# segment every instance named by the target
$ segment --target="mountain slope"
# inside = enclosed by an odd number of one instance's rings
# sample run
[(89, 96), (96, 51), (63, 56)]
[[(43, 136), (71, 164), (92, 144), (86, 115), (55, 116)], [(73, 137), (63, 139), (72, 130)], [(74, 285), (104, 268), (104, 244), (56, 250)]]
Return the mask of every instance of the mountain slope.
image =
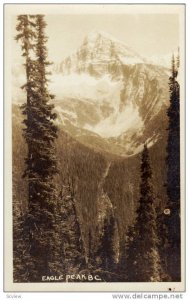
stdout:
[[(140, 154), (125, 158), (121, 158), (109, 155), (105, 156), (83, 145), (71, 137), (60, 128), (56, 144), (58, 165), (59, 169), (59, 173), (56, 179), (57, 187), (57, 193), (59, 194), (62, 186), (69, 180), (73, 180), (75, 189), (76, 200), (84, 238), (86, 245), (88, 237), (88, 231), (90, 227), (95, 238), (95, 232), (97, 225), (101, 224), (105, 214), (113, 210), (117, 222), (120, 235), (124, 234), (128, 227), (133, 221), (135, 217), (135, 211), (138, 204), (139, 195), (140, 173)], [(18, 106), (14, 105), (13, 108), (13, 197), (20, 205), (22, 212), (27, 208), (27, 179), (22, 177), (24, 170), (24, 161), (27, 151), (25, 142), (22, 133), (23, 124), (22, 123), (23, 117)], [(165, 188), (166, 176), (165, 160), (166, 152), (166, 130), (163, 136), (150, 149), (151, 162), (153, 173), (155, 194), (156, 196), (156, 204), (165, 203), (166, 199), (166, 186)]]

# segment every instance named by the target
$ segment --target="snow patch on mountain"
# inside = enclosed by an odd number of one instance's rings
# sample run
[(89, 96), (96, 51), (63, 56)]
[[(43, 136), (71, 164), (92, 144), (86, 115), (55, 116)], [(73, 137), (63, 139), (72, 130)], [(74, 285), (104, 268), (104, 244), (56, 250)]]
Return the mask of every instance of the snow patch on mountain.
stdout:
[(119, 112), (118, 107), (109, 117), (105, 119), (102, 119), (97, 125), (92, 127), (92, 126), (87, 124), (84, 128), (86, 129), (94, 132), (105, 138), (113, 137), (117, 137), (131, 128), (132, 128), (132, 130), (136, 131), (142, 127), (143, 123), (142, 119), (139, 114), (137, 107), (134, 107), (130, 102), (125, 108), (123, 111)]
[(98, 79), (87, 74), (81, 74), (73, 73), (64, 77), (62, 74), (54, 74), (51, 81), (50, 85), (50, 89), (52, 93), (56, 95), (56, 99), (59, 100), (63, 99), (65, 97), (80, 99), (83, 101), (87, 101), (101, 104), (105, 99), (109, 99), (109, 101), (113, 107), (117, 107), (119, 103), (119, 92), (122, 86), (122, 81), (112, 81), (109, 75), (106, 75)]
[(119, 56), (119, 58), (122, 64), (125, 65), (134, 65), (138, 63), (144, 63), (144, 62), (143, 59), (142, 61), (140, 57), (126, 56), (127, 57), (121, 56)]
[(64, 109), (59, 106), (56, 106), (55, 109), (56, 112), (61, 115), (62, 114), (67, 115), (72, 118), (74, 119), (78, 119), (77, 118), (76, 112), (75, 114), (73, 111), (68, 110), (64, 108)]
[(151, 64), (159, 66), (162, 66), (170, 70), (171, 68), (172, 57), (174, 54), (175, 58), (177, 55), (177, 51), (175, 51), (161, 55), (154, 55), (148, 58), (148, 62)]

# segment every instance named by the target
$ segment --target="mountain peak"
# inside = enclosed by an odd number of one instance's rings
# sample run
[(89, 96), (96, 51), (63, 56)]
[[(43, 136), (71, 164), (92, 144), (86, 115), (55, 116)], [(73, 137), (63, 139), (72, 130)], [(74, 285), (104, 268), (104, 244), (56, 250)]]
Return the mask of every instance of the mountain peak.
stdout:
[(103, 47), (108, 48), (114, 46), (115, 43), (120, 44), (120, 42), (115, 40), (115, 38), (111, 35), (103, 31), (98, 31), (94, 30), (94, 31), (89, 32), (86, 37), (85, 37), (83, 42), (81, 46), (82, 47), (86, 47), (92, 49), (94, 48), (92, 47), (99, 47), (100, 45), (101, 49)]
[(87, 57), (95, 57), (99, 60), (100, 59), (108, 61), (117, 61), (118, 64), (129, 65), (131, 65), (139, 63), (145, 63), (145, 59), (144, 59), (137, 53), (123, 42), (119, 40), (110, 34), (101, 30), (99, 31), (94, 30), (88, 34), (84, 40), (84, 41), (79, 50), (83, 53), (87, 52), (91, 54)]
[(122, 65), (133, 65), (142, 63), (142, 65), (145, 61), (141, 56), (131, 49), (124, 43), (120, 41), (115, 38), (110, 34), (100, 30), (100, 31), (93, 30), (85, 37), (80, 47), (71, 56), (66, 58), (61, 64), (60, 71), (65, 74), (76, 73), (88, 73), (92, 76), (96, 77), (103, 76), (109, 74), (113, 78), (118, 78), (122, 77)]
[(89, 45), (87, 46), (94, 44), (94, 45), (99, 44), (103, 45), (104, 44), (107, 46), (109, 46), (117, 48), (122, 48), (122, 47), (132, 52), (135, 52), (130, 48), (123, 42), (116, 38), (112, 35), (111, 34), (101, 30), (92, 30), (94, 31), (89, 32), (87, 36), (85, 37), (83, 45)]
[(102, 38), (111, 40), (115, 40), (115, 38), (110, 34), (101, 30), (94, 30), (90, 32), (89, 33), (86, 37), (87, 40), (95, 40), (99, 38)]

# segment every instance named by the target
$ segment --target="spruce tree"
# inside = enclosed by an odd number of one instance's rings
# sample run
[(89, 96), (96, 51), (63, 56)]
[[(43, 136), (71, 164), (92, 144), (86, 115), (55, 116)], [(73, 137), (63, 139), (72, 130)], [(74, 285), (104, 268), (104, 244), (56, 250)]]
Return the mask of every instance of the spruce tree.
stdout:
[(170, 99), (170, 105), (167, 112), (169, 124), (168, 129), (167, 158), (167, 191), (170, 202), (173, 206), (177, 206), (176, 207), (179, 212), (180, 204), (180, 87), (177, 78), (178, 74), (179, 58), (177, 58), (177, 63), (175, 63), (175, 59), (173, 55), (172, 64), (172, 74), (169, 79)]
[(111, 212), (110, 216), (106, 216), (104, 220), (103, 230), (100, 236), (99, 245), (99, 247), (97, 251), (97, 255), (99, 259), (100, 263), (99, 262), (99, 267), (105, 271), (114, 272), (115, 270), (115, 255), (116, 257), (115, 250), (114, 240), (116, 227), (115, 219), (112, 213)]
[[(47, 67), (49, 63), (47, 60), (47, 50), (46, 45), (47, 39), (44, 33), (46, 25), (43, 15), (37, 15), (32, 17), (32, 22), (30, 22), (30, 16), (18, 16), (19, 23), (17, 27), (18, 32), (17, 40), (20, 40), (23, 53), (25, 59), (26, 75), (27, 81), (24, 87), (27, 95), (27, 102), (22, 107), (25, 116), (24, 123), (25, 124), (24, 135), (28, 149), (28, 154), (26, 160), (26, 167), (24, 176), (28, 181), (28, 212), (24, 227), (28, 233), (28, 238), (30, 259), (33, 264), (33, 269), (30, 270), (29, 281), (41, 281), (43, 275), (54, 275), (58, 273), (58, 269), (60, 256), (58, 245), (58, 234), (57, 225), (58, 217), (56, 188), (54, 182), (54, 178), (57, 173), (56, 156), (54, 142), (57, 136), (57, 128), (52, 121), (57, 117), (52, 111), (54, 106), (48, 102), (53, 99), (48, 90)], [(34, 39), (35, 45), (31, 47), (31, 40)], [(31, 30), (32, 25), (35, 29), (34, 34)]]
[(168, 271), (172, 281), (181, 281), (181, 268), (181, 259), (180, 257), (181, 253), (180, 249), (181, 245), (180, 218), (180, 87), (178, 81), (177, 82), (179, 63), (179, 55), (176, 61), (173, 55), (172, 62), (172, 74), (169, 79), (170, 99), (170, 105), (167, 112), (169, 124), (168, 127), (167, 155), (167, 184), (168, 206), (170, 213), (166, 221), (168, 229), (168, 235), (169, 245), (167, 253), (167, 259)]
[(127, 258), (128, 265), (124, 266), (128, 269), (128, 281), (139, 282), (157, 282), (161, 281), (161, 267), (159, 255), (158, 250), (158, 240), (156, 224), (156, 214), (154, 204), (154, 200), (155, 200), (153, 191), (152, 174), (148, 149), (146, 145), (144, 145), (144, 149), (142, 153), (141, 166), (141, 174), (140, 195), (139, 204), (138, 208), (136, 212), (136, 221), (134, 225), (130, 230), (128, 235)]
[(120, 248), (119, 259), (118, 266), (116, 271), (119, 275), (120, 273), (121, 280), (119, 281), (126, 282), (127, 280), (127, 274), (128, 270), (127, 261), (127, 242), (125, 236), (124, 234), (120, 242)]
[[(27, 212), (24, 214), (21, 207), (21, 203), (18, 202), (14, 194), (13, 195), (13, 271), (14, 282), (18, 282), (29, 281), (29, 274), (34, 268), (32, 260), (29, 253), (30, 246), (29, 239), (29, 232), (27, 231), (26, 220)], [(36, 36), (35, 31), (35, 23), (33, 20), (33, 16), (23, 15), (19, 15), (17, 18), (17, 24), (16, 29), (18, 33), (15, 38), (15, 39), (21, 43), (22, 55), (25, 60), (26, 84), (21, 88), (24, 88), (26, 92), (26, 103), (22, 105), (21, 109), (26, 118), (24, 122), (28, 121), (28, 128), (30, 123), (31, 116), (28, 112), (30, 107), (33, 84), (33, 74), (34, 62), (31, 58), (31, 53), (35, 46), (34, 41)], [(31, 144), (28, 142), (28, 154), (27, 161), (31, 154), (30, 148)], [(27, 128), (24, 128), (24, 135), (26, 139), (26, 134)], [(28, 179), (28, 197), (29, 199), (29, 192), (30, 188)]]
[(89, 268), (95, 264), (94, 261), (94, 253), (93, 240), (91, 232), (91, 229), (89, 229), (88, 238), (88, 268)]
[(75, 193), (73, 187), (69, 185), (64, 185), (61, 194), (62, 203), (61, 208), (61, 230), (62, 250), (63, 254), (62, 254), (64, 261), (66, 274), (74, 273), (78, 274), (81, 271), (86, 268), (85, 257), (85, 251), (82, 236), (80, 223), (77, 212), (76, 207)]

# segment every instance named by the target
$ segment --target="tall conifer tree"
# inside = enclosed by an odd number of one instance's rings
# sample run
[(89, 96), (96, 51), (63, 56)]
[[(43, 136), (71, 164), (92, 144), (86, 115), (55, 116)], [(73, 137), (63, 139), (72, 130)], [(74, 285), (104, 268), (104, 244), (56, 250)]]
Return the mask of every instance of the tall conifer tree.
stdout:
[(67, 274), (74, 273), (78, 274), (81, 271), (86, 268), (85, 255), (85, 251), (82, 237), (81, 228), (76, 208), (75, 197), (75, 193), (73, 187), (69, 184), (64, 186), (63, 187), (61, 198), (62, 199), (61, 212), (61, 223), (62, 233), (61, 231), (62, 249), (63, 253), (62, 254), (64, 260), (65, 266), (65, 270)]
[[(27, 103), (22, 107), (23, 113), (26, 117), (24, 121), (25, 125), (24, 134), (28, 149), (28, 154), (26, 160), (26, 169), (24, 175), (28, 181), (28, 212), (25, 226), (28, 232), (29, 252), (33, 267), (30, 271), (29, 281), (41, 281), (42, 276), (58, 273), (58, 260), (60, 256), (58, 245), (58, 238), (57, 221), (58, 221), (56, 188), (54, 182), (54, 177), (57, 172), (55, 147), (54, 142), (57, 136), (57, 128), (52, 121), (57, 117), (52, 111), (54, 106), (48, 102), (54, 97), (48, 92), (47, 67), (49, 63), (47, 60), (47, 50), (46, 45), (47, 39), (44, 32), (46, 25), (43, 15), (36, 15), (32, 17), (32, 22), (30, 16), (25, 15), (18, 17), (19, 24), (17, 26), (18, 33), (16, 39), (21, 41), (22, 52), (25, 59), (26, 75), (27, 81), (24, 87), (27, 95)], [(33, 38), (36, 45), (30, 46)], [(31, 30), (32, 25), (35, 30)]]
[(106, 216), (104, 220), (103, 230), (100, 237), (99, 244), (99, 250), (98, 248), (97, 255), (99, 256), (100, 260), (100, 265), (99, 265), (103, 270), (107, 270), (108, 271), (113, 272), (115, 267), (115, 255), (116, 257), (115, 250), (114, 240), (116, 227), (115, 219), (112, 213), (110, 216)]
[[(26, 92), (26, 103), (22, 105), (22, 111), (25, 116), (24, 124), (28, 123), (27, 124), (24, 130), (24, 136), (26, 140), (29, 131), (31, 127), (31, 116), (30, 109), (32, 98), (32, 92), (34, 79), (33, 74), (34, 65), (34, 61), (31, 57), (31, 53), (35, 46), (35, 38), (36, 38), (34, 17), (27, 15), (19, 15), (17, 18), (17, 22), (16, 29), (18, 33), (15, 39), (21, 43), (22, 55), (25, 60), (26, 83), (22, 87)], [(29, 281), (30, 273), (34, 268), (33, 262), (30, 256), (29, 250), (30, 248), (29, 236), (30, 236), (28, 229), (26, 225), (26, 218), (27, 212), (25, 215), (21, 209), (21, 204), (18, 204), (14, 196), (13, 199), (13, 250), (14, 258), (13, 256), (14, 268), (14, 282)], [(27, 165), (31, 155), (31, 144), (28, 140), (27, 144), (28, 150), (28, 154), (25, 160)], [(28, 199), (29, 201), (30, 190), (31, 186), (29, 178), (28, 179)]]
[(168, 206), (170, 213), (166, 219), (168, 230), (168, 238), (169, 244), (167, 254), (167, 261), (168, 271), (172, 281), (180, 281), (181, 271), (181, 261), (180, 257), (181, 253), (180, 249), (181, 245), (180, 218), (180, 87), (177, 79), (178, 75), (179, 61), (179, 55), (176, 60), (173, 55), (172, 62), (172, 73), (169, 79), (170, 97), (170, 105), (167, 112), (169, 124), (168, 129), (167, 157), (167, 184)]
[(128, 280), (135, 282), (157, 282), (161, 281), (161, 267), (159, 255), (158, 250), (158, 240), (156, 224), (156, 214), (154, 204), (154, 197), (152, 179), (152, 170), (151, 170), (149, 154), (147, 146), (145, 145), (142, 155), (141, 168), (141, 174), (140, 195), (139, 206), (136, 213), (137, 213), (136, 220), (134, 227), (130, 231), (128, 238), (128, 242), (127, 257), (128, 265), (125, 267), (128, 268)]

